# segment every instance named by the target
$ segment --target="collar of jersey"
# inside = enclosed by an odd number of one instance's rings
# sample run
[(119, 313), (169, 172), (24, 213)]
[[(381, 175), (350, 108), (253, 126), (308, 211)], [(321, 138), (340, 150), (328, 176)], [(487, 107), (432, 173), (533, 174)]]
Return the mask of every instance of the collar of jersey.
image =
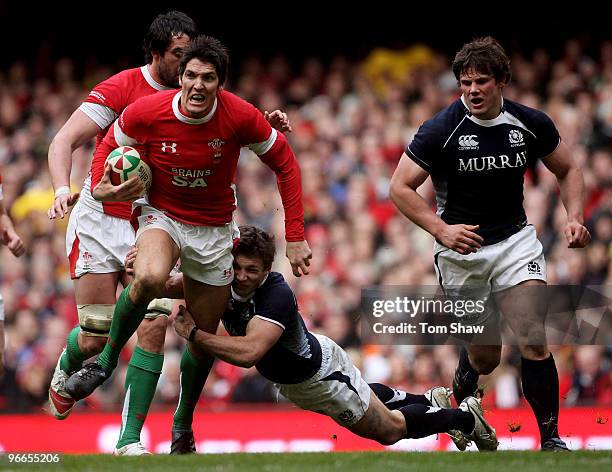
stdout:
[(498, 125), (507, 121), (504, 115), (505, 111), (504, 99), (502, 95), (502, 105), (500, 113), (497, 117), (489, 120), (484, 120), (474, 117), (471, 113), (463, 95), (463, 93), (460, 98), (461, 101), (466, 110), (467, 113), (470, 120), (482, 126), (489, 127)]
[(180, 100), (182, 91), (179, 91), (174, 97), (172, 101), (172, 105), (173, 111), (177, 119), (184, 123), (191, 124), (202, 124), (207, 122), (211, 120), (217, 108), (217, 98), (216, 96), (211, 111), (207, 115), (201, 118), (191, 118), (181, 113), (179, 105)]
[[(234, 291), (233, 287), (230, 287), (231, 291), (231, 295), (233, 299), (238, 300), (236, 301), (244, 302), (248, 301), (253, 298), (254, 295), (256, 290), (248, 295), (243, 297), (238, 294)], [(270, 272), (268, 272), (258, 287), (259, 289), (266, 281), (270, 274)]]
[(149, 65), (145, 65), (140, 68), (143, 76), (146, 82), (153, 88), (158, 91), (165, 90), (169, 90), (174, 87), (168, 87), (161, 84), (156, 81), (153, 77), (149, 69)]

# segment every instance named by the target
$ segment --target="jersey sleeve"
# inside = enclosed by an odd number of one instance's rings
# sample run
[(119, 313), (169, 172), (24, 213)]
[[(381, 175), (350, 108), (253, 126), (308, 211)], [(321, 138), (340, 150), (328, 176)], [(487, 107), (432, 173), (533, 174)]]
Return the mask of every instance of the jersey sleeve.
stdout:
[(262, 297), (257, 300), (255, 306), (255, 316), (275, 324), (284, 329), (290, 324), (292, 314), (297, 313), (297, 302), (294, 293), (286, 283), (281, 283), (273, 287)]
[(422, 124), (417, 133), (410, 144), (406, 149), (406, 154), (421, 167), (426, 171), (431, 174), (434, 168), (434, 164), (435, 158), (441, 154), (442, 150), (442, 143), (440, 143), (440, 134), (432, 119)]
[(94, 104), (103, 106), (112, 110), (117, 117), (120, 114), (127, 104), (128, 99), (127, 94), (128, 86), (126, 82), (125, 74), (117, 74), (95, 86), (93, 90), (88, 95), (84, 101), (84, 104)]
[(133, 146), (145, 142), (148, 125), (146, 106), (142, 106), (141, 100), (138, 100), (127, 107), (119, 117), (112, 125), (103, 141), (114, 148), (120, 146)]
[(243, 100), (235, 101), (235, 106), (239, 122), (238, 125), (238, 135), (241, 145), (247, 147), (259, 156), (265, 154), (273, 145), (276, 140), (277, 132), (273, 129), (259, 110), (249, 103)]
[(297, 242), (305, 240), (304, 225), (304, 212), (302, 198), (301, 172), (295, 156), (283, 134), (272, 128), (260, 111), (247, 102), (241, 100), (235, 103), (238, 113), (237, 134), (242, 146), (246, 146), (258, 155), (262, 161), (275, 172), (277, 179), (277, 184), (282, 201), (285, 215), (285, 239), (289, 242)]
[(110, 108), (103, 105), (92, 103), (84, 102), (79, 106), (79, 110), (83, 112), (103, 130), (105, 129), (116, 120), (118, 115)]
[(541, 159), (551, 154), (558, 146), (560, 142), (560, 135), (553, 121), (544, 113), (539, 111), (533, 115), (533, 120), (530, 126), (536, 137), (534, 141), (534, 145), (531, 151), (531, 155), (537, 159)]
[[(125, 109), (118, 119), (112, 124), (102, 142), (95, 150), (92, 165), (92, 183), (91, 187), (92, 191), (102, 178), (104, 171), (104, 163), (109, 153), (114, 149), (120, 146), (135, 146), (145, 141), (148, 124), (144, 107), (139, 107), (138, 100)], [(139, 151), (143, 150), (139, 147)]]

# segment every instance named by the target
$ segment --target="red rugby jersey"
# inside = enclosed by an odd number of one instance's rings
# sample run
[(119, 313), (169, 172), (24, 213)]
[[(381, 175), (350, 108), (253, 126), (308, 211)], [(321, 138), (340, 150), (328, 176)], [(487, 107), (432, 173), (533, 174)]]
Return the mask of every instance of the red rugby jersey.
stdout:
[[(125, 70), (107, 79), (93, 88), (79, 109), (88, 115), (101, 128), (96, 137), (96, 150), (102, 142), (110, 126), (129, 104), (142, 97), (153, 94), (160, 90), (168, 90), (169, 88), (157, 83), (151, 75), (147, 65), (141, 67)], [(84, 183), (81, 198), (82, 202), (92, 209), (125, 219), (129, 219), (131, 214), (131, 202), (99, 202), (92, 198), (91, 191), (99, 182), (103, 173), (105, 159), (93, 161), (90, 173)], [(98, 177), (91, 182), (94, 174)], [(99, 167), (94, 173), (94, 165)]]
[[(227, 91), (219, 90), (211, 113), (197, 120), (184, 115), (180, 109), (181, 91), (167, 91), (142, 98), (127, 107), (108, 132), (101, 146), (96, 150), (94, 161), (103, 161), (111, 150), (122, 145), (141, 146), (145, 161), (151, 166), (153, 178), (148, 198), (150, 204), (174, 219), (192, 225), (220, 226), (231, 221), (236, 202), (233, 184), (241, 146), (249, 147), (275, 172), (285, 212), (286, 241), (304, 241), (304, 227), (300, 168), (284, 136), (273, 129), (258, 110), (247, 102)], [(102, 167), (94, 162), (94, 181), (99, 181)]]

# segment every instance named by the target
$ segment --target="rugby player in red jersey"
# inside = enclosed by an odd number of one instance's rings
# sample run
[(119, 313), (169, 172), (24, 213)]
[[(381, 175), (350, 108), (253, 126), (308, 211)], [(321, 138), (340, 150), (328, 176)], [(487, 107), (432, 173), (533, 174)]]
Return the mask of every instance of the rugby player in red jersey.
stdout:
[[(128, 106), (109, 131), (94, 157), (94, 163), (105, 158), (112, 149), (124, 145), (139, 146), (152, 170), (153, 177), (149, 196), (134, 203), (132, 222), (137, 230), (138, 255), (134, 265), (135, 275), (133, 282), (124, 290), (116, 304), (108, 342), (97, 361), (81, 369), (66, 382), (66, 389), (74, 399), (84, 398), (108, 378), (117, 364), (119, 353), (144, 316), (149, 302), (164, 291), (169, 272), (180, 257), (186, 302), (197, 315), (196, 323), (200, 329), (214, 333), (228, 301), (233, 273), (232, 247), (239, 231), (231, 218), (237, 202), (233, 183), (241, 146), (249, 147), (275, 172), (284, 209), (288, 259), (296, 276), (307, 274), (311, 252), (305, 239), (299, 166), (284, 136), (272, 128), (260, 112), (242, 99), (222, 89), (227, 73), (228, 55), (223, 45), (214, 38), (202, 36), (193, 41), (183, 55), (179, 69), (181, 91), (163, 92), (143, 98)], [(178, 453), (194, 451), (191, 427), (194, 409), (212, 364), (213, 358), (190, 344), (184, 353), (181, 365), (181, 395), (174, 419), (172, 452)], [(103, 201), (116, 201), (107, 166), (99, 184), (93, 191), (94, 198)]]
[[(178, 67), (180, 58), (190, 39), (196, 36), (197, 30), (193, 20), (183, 13), (172, 11), (157, 16), (150, 26), (144, 41), (146, 66), (122, 71), (97, 85), (54, 138), (49, 150), (49, 165), (55, 190), (55, 201), (47, 213), (51, 219), (64, 217), (72, 205), (76, 204), (70, 215), (66, 238), (71, 277), (74, 281), (79, 323), (68, 335), (66, 348), (58, 361), (49, 390), (50, 408), (55, 417), (62, 420), (69, 415), (76, 401), (64, 390), (64, 384), (69, 375), (82, 367), (82, 361), (99, 353), (106, 343), (116, 297), (116, 289), (119, 282), (126, 287), (130, 279), (124, 272), (124, 257), (135, 240), (134, 230), (129, 223), (131, 201), (141, 194), (142, 186), (136, 179), (110, 189), (116, 202), (99, 202), (92, 197), (91, 191), (99, 182), (103, 172), (104, 159), (94, 161), (81, 193), (70, 194), (71, 153), (96, 136), (96, 148), (100, 145), (109, 127), (127, 106), (139, 98), (178, 87)], [(126, 378), (126, 412), (116, 452), (120, 454), (137, 454), (146, 452), (139, 441), (142, 425), (155, 391), (163, 362), (163, 349), (168, 315), (172, 306), (170, 300), (153, 300), (143, 323), (138, 328), (138, 344), (129, 363)], [(268, 116), (279, 129), (287, 129), (286, 115), (277, 111)]]

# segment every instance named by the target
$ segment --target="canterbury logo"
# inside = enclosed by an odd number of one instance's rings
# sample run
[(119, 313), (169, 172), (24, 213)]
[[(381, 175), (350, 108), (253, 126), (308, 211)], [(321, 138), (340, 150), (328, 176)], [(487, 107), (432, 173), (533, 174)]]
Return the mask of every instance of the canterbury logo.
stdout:
[(176, 146), (177, 148), (177, 143), (172, 143), (169, 145), (165, 143), (167, 142), (162, 142), (162, 148), (161, 146), (162, 152), (166, 152), (175, 153), (177, 152)]
[(459, 146), (466, 148), (475, 148), (477, 147), (479, 143), (476, 139), (478, 135), (461, 135), (458, 140)]

